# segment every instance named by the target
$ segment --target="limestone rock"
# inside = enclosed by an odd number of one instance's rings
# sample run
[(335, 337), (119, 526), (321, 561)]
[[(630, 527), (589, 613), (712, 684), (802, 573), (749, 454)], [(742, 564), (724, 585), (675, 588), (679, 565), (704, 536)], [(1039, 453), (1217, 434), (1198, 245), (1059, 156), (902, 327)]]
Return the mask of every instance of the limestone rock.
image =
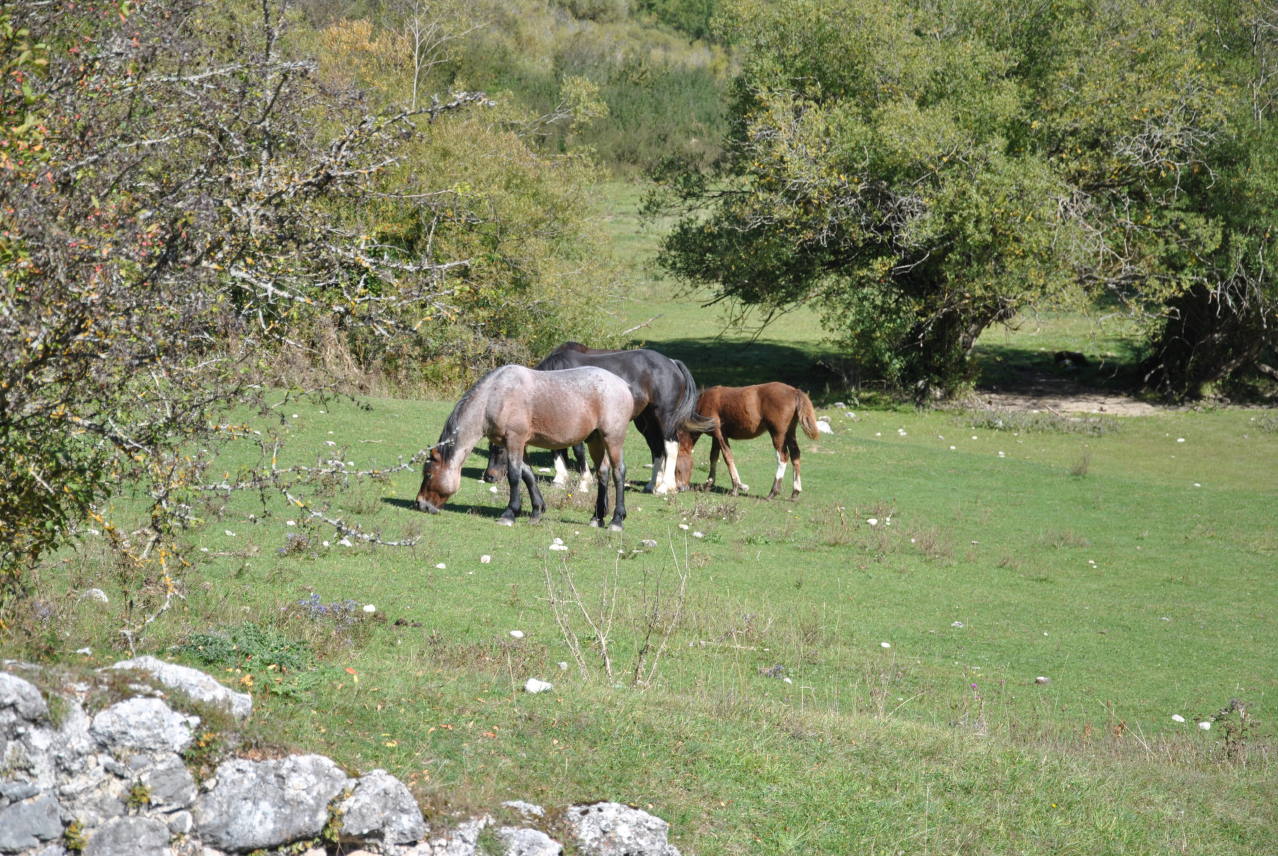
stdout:
[(59, 806), (56, 800), (47, 794), (40, 794), (29, 799), (0, 808), (0, 852), (13, 853), (36, 847), (42, 843), (59, 838), (63, 831), (59, 816)]
[(234, 691), (226, 687), (209, 675), (196, 669), (164, 661), (152, 656), (142, 656), (114, 663), (110, 668), (116, 670), (134, 669), (146, 672), (163, 685), (182, 692), (195, 700), (216, 705), (226, 710), (238, 719), (246, 719), (252, 712), (252, 699), (249, 694)]
[(171, 856), (172, 852), (168, 846), (170, 835), (167, 827), (162, 821), (147, 817), (120, 816), (109, 820), (91, 836), (83, 852), (84, 856)]
[(183, 715), (172, 710), (162, 700), (151, 698), (131, 698), (108, 707), (93, 717), (90, 731), (105, 747), (131, 749), (143, 751), (180, 752), (191, 743), (194, 728), (200, 721), (198, 717)]
[(260, 762), (236, 759), (222, 763), (216, 770), (216, 785), (196, 799), (192, 810), (199, 838), (212, 847), (234, 852), (275, 847), (320, 834), (327, 822), (329, 804), (351, 781), (330, 759), (319, 755), (302, 755)]
[(196, 795), (196, 787), (193, 777), (179, 756), (171, 753), (166, 753), (154, 759), (142, 769), (138, 779), (148, 792), (151, 807), (164, 811), (171, 811), (185, 808), (191, 805)]
[(495, 833), (504, 846), (504, 856), (561, 856), (563, 849), (559, 843), (541, 831), (527, 828), (503, 827)]
[(341, 833), (343, 837), (364, 841), (374, 840), (389, 844), (407, 844), (416, 842), (426, 834), (426, 826), (419, 807), (406, 786), (384, 770), (377, 769), (359, 778), (351, 796), (338, 805), (338, 809), (342, 815)]
[(403, 856), (480, 856), (478, 844), (479, 836), (483, 829), (492, 824), (492, 819), (486, 816), (464, 822), (438, 836), (422, 842), (404, 853)]
[(679, 856), (679, 851), (667, 841), (668, 825), (665, 821), (641, 810), (613, 802), (602, 802), (586, 805), (575, 805), (565, 811), (564, 820), (575, 837), (580, 852), (586, 856)]
[[(19, 719), (32, 723), (48, 717), (48, 708), (40, 692), (34, 685), (22, 678), (7, 672), (0, 671), (0, 729), (6, 728), (9, 722), (15, 722)], [(4, 733), (1, 729), (0, 736)]]

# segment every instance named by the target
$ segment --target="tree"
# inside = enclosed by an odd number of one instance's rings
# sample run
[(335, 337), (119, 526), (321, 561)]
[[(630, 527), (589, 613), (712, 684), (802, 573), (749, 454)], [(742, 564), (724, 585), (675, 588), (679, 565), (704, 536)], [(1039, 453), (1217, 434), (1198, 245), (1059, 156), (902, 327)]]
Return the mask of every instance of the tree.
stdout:
[(728, 6), (726, 24), (745, 59), (732, 110), (737, 122), (724, 177), (710, 182), (675, 172), (676, 205), (708, 207), (706, 215), (686, 217), (665, 241), (662, 258), (667, 268), (685, 279), (715, 284), (719, 296), (779, 311), (802, 301), (818, 305), (836, 341), (871, 375), (916, 384), (920, 393), (955, 389), (967, 379), (966, 354), (985, 325), (1008, 318), (1025, 304), (1063, 295), (1070, 287), (1071, 254), (1079, 240), (1056, 212), (1068, 189), (1041, 158), (1026, 149), (1022, 93), (1011, 79), (1011, 58), (966, 35), (926, 33), (924, 17), (907, 9), (859, 1), (759, 3), (746, 1)]
[[(585, 249), (574, 243), (583, 214), (563, 217), (568, 201), (530, 213), (538, 199), (516, 188), (543, 188), (551, 179), (531, 177), (545, 162), (504, 165), (515, 202), (502, 206), (440, 167), (414, 170), (412, 157), (455, 157), (460, 137), (446, 132), (490, 102), (483, 93), (457, 92), (418, 108), (371, 113), (355, 91), (325, 86), (314, 62), (300, 55), (282, 4), (205, 4), (194, 0), (130, 3), (69, 1), (18, 5), (0, 18), (1, 126), (0, 245), (0, 622), (23, 594), (40, 559), (90, 525), (101, 528), (144, 593), (166, 604), (184, 562), (171, 536), (194, 519), (193, 497), (203, 490), (266, 490), (323, 517), (299, 486), (310, 476), (346, 478), (345, 472), (276, 467), (273, 448), (264, 448), (262, 467), (234, 478), (210, 478), (207, 470), (221, 445), (246, 435), (226, 414), (259, 401), (281, 364), (319, 361), (326, 343), (369, 362), (507, 361), (522, 339), (572, 328), (572, 312), (541, 311), (528, 330), (492, 330), (495, 319), (524, 317), (555, 293), (599, 284), (564, 285), (565, 270)], [(108, 517), (104, 500), (134, 490), (146, 499), (145, 523), (126, 530)], [(493, 131), (473, 125), (462, 133), (476, 156), (496, 152)], [(491, 290), (514, 270), (524, 281), (502, 295)], [(507, 139), (503, 156), (513, 162), (520, 150)]]
[[(685, 213), (664, 244), (662, 262), (687, 281), (710, 284), (720, 298), (775, 312), (801, 302), (819, 306), (833, 337), (868, 375), (913, 385), (918, 393), (953, 392), (972, 379), (967, 356), (981, 331), (1028, 306), (1105, 297), (1152, 318), (1205, 317), (1214, 311), (1186, 312), (1210, 294), (1216, 316), (1237, 320), (1222, 294), (1252, 295), (1232, 302), (1258, 308), (1261, 289), (1226, 286), (1244, 255), (1254, 273), (1257, 250), (1240, 251), (1238, 228), (1269, 234), (1261, 204), (1239, 208), (1235, 196), (1257, 194), (1255, 133), (1239, 124), (1239, 48), (1218, 46), (1227, 9), (1214, 18), (1206, 3), (1099, 3), (1092, 0), (1023, 6), (978, 0), (895, 3), (736, 0), (726, 8), (722, 25), (743, 53), (728, 156), (715, 175), (673, 163), (654, 202)], [(1174, 337), (1165, 326), (1160, 353), (1168, 366)], [(1240, 345), (1242, 328), (1255, 331), (1263, 311), (1226, 338)], [(1227, 372), (1242, 364), (1207, 358)]]

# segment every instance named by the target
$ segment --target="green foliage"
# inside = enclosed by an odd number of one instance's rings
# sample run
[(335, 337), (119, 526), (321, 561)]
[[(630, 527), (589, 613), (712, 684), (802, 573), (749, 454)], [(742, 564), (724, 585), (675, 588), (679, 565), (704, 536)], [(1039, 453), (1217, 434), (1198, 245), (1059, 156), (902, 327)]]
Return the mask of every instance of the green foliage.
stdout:
[[(1070, 305), (1100, 294), (1138, 311), (1162, 311), (1169, 320), (1157, 343), (1149, 381), (1173, 393), (1251, 363), (1273, 343), (1260, 323), (1274, 296), (1265, 261), (1272, 232), (1267, 120), (1254, 97), (1271, 48), (1244, 35), (1264, 32), (1264, 14), (1244, 1), (1223, 11), (1203, 2), (1163, 5), (1079, 3), (1024, 7), (974, 0), (951, 4), (739, 0), (724, 7), (721, 21), (743, 60), (731, 106), (733, 127), (724, 174), (706, 177), (683, 161), (670, 164), (651, 209), (688, 212), (665, 241), (662, 264), (688, 282), (710, 285), (720, 297), (774, 311), (805, 302), (821, 307), (833, 338), (869, 377), (952, 393), (971, 380), (968, 353), (982, 330), (1031, 306)], [(1230, 37), (1217, 39), (1217, 20), (1234, 15)]]
[[(537, 154), (517, 132), (528, 117), (470, 90), (428, 100), (421, 88), (434, 21), (415, 18), (400, 31), (339, 21), (322, 31), (308, 30), (276, 4), (227, 3), (216, 9), (185, 0), (177, 6), (66, 3), (23, 5), (0, 19), (2, 186), (0, 194), (0, 467), (0, 619), (30, 589), (31, 571), (49, 551), (74, 539), (91, 519), (120, 551), (126, 589), (138, 589), (135, 632), (182, 593), (176, 575), (188, 561), (173, 551), (176, 532), (193, 521), (192, 505), (215, 447), (242, 438), (226, 413), (258, 403), (264, 382), (333, 385), (333, 376), (382, 377), (404, 385), (455, 384), (495, 364), (524, 360), (568, 337), (600, 341), (616, 279), (589, 223), (584, 187), (594, 174), (584, 159)], [(106, 505), (123, 486), (141, 491), (148, 504), (128, 527), (107, 518)], [(572, 117), (585, 122), (603, 110), (587, 81), (567, 80)], [(277, 476), (264, 449), (262, 469), (237, 484), (257, 491)], [(274, 483), (297, 506), (306, 502)]]
[(712, 23), (717, 7), (716, 0), (639, 0), (637, 5), (640, 10), (651, 15), (658, 21), (684, 33), (695, 39), (709, 39), (712, 35)]
[[(522, 1), (517, 3), (479, 4), (469, 11), (472, 20), (488, 23), (467, 34), (454, 54), (439, 66), (437, 78), (447, 84), (465, 80), (467, 86), (481, 86), (491, 93), (507, 94), (514, 104), (540, 118), (525, 134), (546, 151), (589, 152), (603, 167), (625, 174), (648, 168), (674, 152), (708, 165), (718, 153), (724, 126), (723, 104), (728, 56), (724, 50), (643, 25), (632, 19), (595, 21), (549, 13), (544, 7)], [(607, 118), (583, 124), (574, 122), (564, 108), (571, 103), (573, 78), (588, 80), (598, 88), (599, 98), (607, 107)]]
[(254, 622), (245, 622), (222, 631), (193, 633), (175, 648), (177, 652), (218, 673), (234, 675), (240, 689), (257, 690), (293, 698), (300, 697), (321, 679), (317, 659), (309, 646), (272, 627), (263, 626)]

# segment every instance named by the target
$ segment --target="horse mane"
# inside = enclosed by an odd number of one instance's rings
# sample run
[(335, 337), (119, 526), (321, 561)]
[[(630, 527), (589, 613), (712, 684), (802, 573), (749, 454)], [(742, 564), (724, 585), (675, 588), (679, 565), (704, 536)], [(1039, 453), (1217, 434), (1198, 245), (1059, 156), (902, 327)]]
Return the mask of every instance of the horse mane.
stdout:
[(455, 447), (461, 416), (477, 390), (486, 384), (491, 376), (507, 366), (501, 366), (488, 372), (469, 388), (462, 395), (447, 418), (435, 447), (440, 450), (444, 460), (449, 460)]

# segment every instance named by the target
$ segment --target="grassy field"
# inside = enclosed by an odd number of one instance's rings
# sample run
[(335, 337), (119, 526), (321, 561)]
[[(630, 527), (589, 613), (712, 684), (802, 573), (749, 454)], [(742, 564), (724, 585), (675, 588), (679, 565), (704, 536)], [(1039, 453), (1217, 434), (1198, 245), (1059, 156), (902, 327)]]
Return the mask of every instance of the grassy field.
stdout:
[[(618, 311), (619, 330), (658, 316), (633, 335), (689, 363), (702, 383), (783, 379), (809, 386), (834, 432), (802, 443), (805, 493), (798, 503), (699, 490), (667, 498), (632, 492), (624, 534), (589, 529), (590, 498), (548, 488), (549, 512), (540, 524), (495, 525), (506, 498), (478, 480), (482, 458), (470, 458), (462, 490), (439, 516), (415, 512), (416, 471), (332, 489), (329, 510), (392, 538), (419, 537), (411, 549), (344, 545), (330, 527), (242, 498), (200, 509), (209, 523), (189, 536), (204, 562), (185, 576), (186, 600), (154, 625), (146, 643), (256, 690), (255, 744), (323, 751), (356, 771), (382, 766), (410, 783), (435, 822), (517, 797), (552, 806), (597, 799), (630, 801), (672, 822), (672, 841), (691, 854), (1277, 853), (1278, 585), (1278, 422), (1271, 411), (1217, 409), (1081, 422), (1052, 416), (865, 406), (822, 386), (822, 338), (811, 314), (795, 313), (757, 337), (727, 333), (693, 295), (676, 299), (641, 266), (654, 240), (633, 222), (633, 197), (613, 189), (608, 224), (634, 277), (633, 300)], [(287, 405), (279, 411), (291, 461), (340, 458), (358, 469), (395, 463), (434, 441), (452, 401), (381, 400)], [(65, 566), (75, 587), (103, 586), (113, 605), (70, 610), (57, 642), (66, 653), (90, 643), (102, 663), (120, 599), (92, 544)], [(1050, 319), (998, 342), (1013, 360), (1037, 353), (1044, 336), (1094, 353), (1097, 348)], [(765, 493), (776, 464), (769, 443), (736, 443), (740, 471), (755, 495)], [(633, 485), (647, 480), (646, 449), (636, 433), (626, 448)], [(528, 676), (554, 682), (554, 691), (533, 696), (520, 691)], [(1234, 698), (1246, 703), (1247, 719), (1214, 716)], [(704, 480), (709, 444), (701, 443), (693, 481)]]

